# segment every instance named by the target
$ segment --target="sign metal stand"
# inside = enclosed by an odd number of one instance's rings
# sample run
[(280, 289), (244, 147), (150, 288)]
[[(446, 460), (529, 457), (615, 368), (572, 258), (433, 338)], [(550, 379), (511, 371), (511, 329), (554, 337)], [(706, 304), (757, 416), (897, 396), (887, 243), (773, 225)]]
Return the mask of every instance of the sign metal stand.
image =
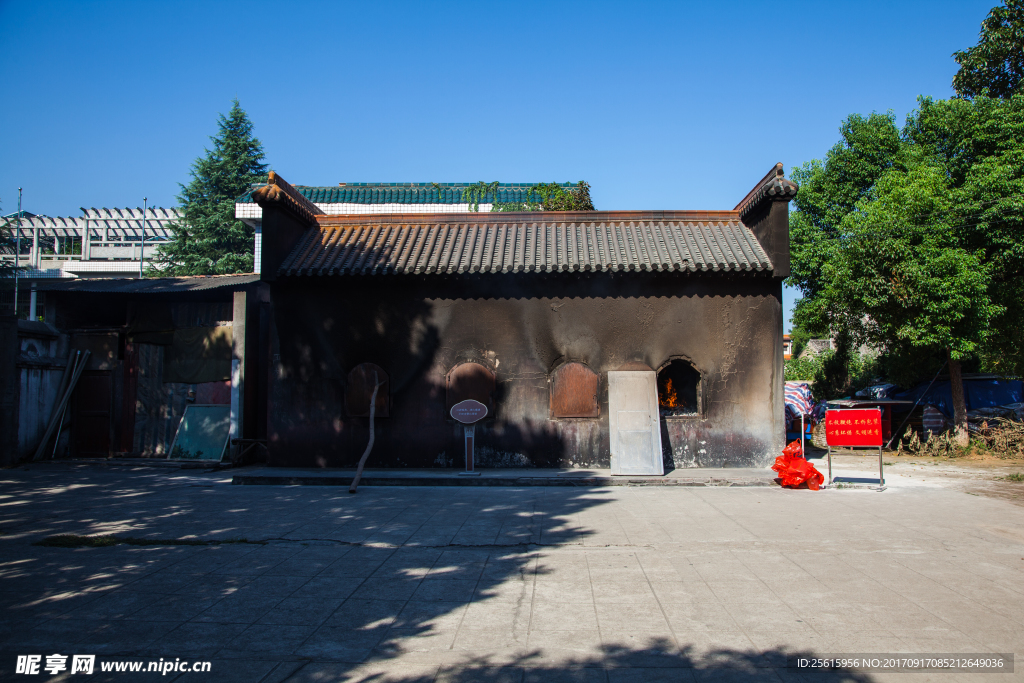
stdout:
[(806, 458), (805, 443), (804, 445), (806, 428), (805, 421), (805, 414), (802, 412), (800, 416), (801, 420), (801, 457)]
[(475, 423), (485, 418), (488, 412), (487, 406), (473, 399), (468, 399), (453, 406), (450, 413), (452, 418), (464, 425), (465, 470), (459, 473), (460, 476), (480, 476), (480, 472), (475, 470)]

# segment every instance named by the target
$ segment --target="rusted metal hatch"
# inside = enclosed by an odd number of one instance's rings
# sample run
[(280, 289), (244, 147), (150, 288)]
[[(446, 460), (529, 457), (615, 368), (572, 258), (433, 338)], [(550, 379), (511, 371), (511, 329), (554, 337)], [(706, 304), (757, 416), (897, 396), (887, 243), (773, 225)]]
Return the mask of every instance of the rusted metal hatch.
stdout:
[(459, 365), (449, 371), (446, 383), (446, 414), (450, 414), (452, 407), (456, 404), (468, 399), (476, 400), (488, 407), (488, 416), (493, 416), (493, 396), (496, 386), (495, 374), (488, 368), (480, 363), (468, 362)]
[(375, 385), (375, 372), (376, 382), (382, 383), (377, 394), (375, 417), (380, 418), (389, 417), (389, 378), (386, 372), (379, 366), (373, 363), (362, 363), (351, 370), (348, 374), (345, 395), (345, 407), (347, 415), (353, 417), (369, 417), (370, 409), (370, 401)]
[(569, 362), (560, 366), (552, 373), (550, 383), (550, 400), (551, 416), (555, 418), (595, 418), (600, 416), (599, 399), (600, 377), (582, 362)]

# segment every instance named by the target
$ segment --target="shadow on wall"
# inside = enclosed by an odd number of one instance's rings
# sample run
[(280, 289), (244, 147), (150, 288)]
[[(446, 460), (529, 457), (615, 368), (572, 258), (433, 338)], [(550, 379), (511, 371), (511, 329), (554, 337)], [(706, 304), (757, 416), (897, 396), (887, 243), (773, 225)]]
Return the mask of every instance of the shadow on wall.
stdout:
[[(767, 285), (756, 279), (746, 282), (634, 274), (617, 290), (618, 279), (610, 275), (592, 278), (519, 276), (461, 279), (370, 277), (344, 280), (284, 278), (272, 284), (275, 342), (269, 433), (270, 465), (301, 467), (353, 467), (369, 439), (367, 409), (346, 409), (347, 377), (358, 367), (380, 367), (388, 376), (386, 411), (380, 409), (371, 467), (432, 467), (461, 460), (461, 430), (446, 413), (455, 368), (477, 364), (497, 375), (492, 397), (478, 397), (493, 410), (476, 432), (484, 466), (609, 467), (606, 373), (636, 359), (651, 367), (670, 358), (660, 386), (675, 405), (662, 407), (674, 466), (755, 466), (770, 463), (775, 447), (771, 385), (775, 364), (768, 330), (780, 311)], [(679, 354), (688, 350), (697, 357), (690, 363), (681, 363)], [(717, 299), (701, 302), (701, 293), (716, 292)], [(682, 325), (692, 318), (702, 324)]]
[[(478, 446), (476, 450), (477, 466), (487, 468), (531, 468), (546, 467), (557, 468), (564, 467), (565, 456), (568, 451), (565, 432), (566, 423), (558, 424), (548, 421), (524, 419), (523, 424), (501, 423), (478, 428)], [(464, 465), (464, 454), (460, 451), (454, 457), (455, 466)]]
[[(438, 330), (430, 321), (432, 310), (425, 302), (408, 299), (396, 303), (385, 298), (373, 298), (372, 292), (310, 291), (305, 282), (274, 284), (272, 298), (275, 331), (272, 352), (276, 369), (272, 380), (268, 410), (268, 435), (271, 465), (318, 467), (354, 467), (369, 437), (367, 411), (362, 406), (350, 411), (346, 403), (349, 375), (356, 367), (380, 367), (387, 375), (386, 395), (378, 395), (378, 405), (386, 401), (387, 409), (377, 413), (376, 443), (369, 466), (408, 467), (408, 453), (398, 446), (407, 435), (393, 435), (392, 430), (400, 418), (409, 433), (424, 429), (429, 433), (444, 425), (443, 389), (418, 380), (430, 372), (440, 343)], [(360, 324), (352, 324), (352, 306), (361, 311)], [(346, 296), (353, 300), (338, 303), (336, 296)]]
[[(348, 385), (356, 368), (379, 366), (387, 377), (386, 396), (378, 396), (375, 443), (368, 467), (463, 467), (463, 426), (451, 419), (446, 408), (455, 401), (445, 384), (457, 368), (490, 366), (489, 358), (465, 353), (442, 348), (441, 332), (431, 320), (440, 314), (426, 301), (406, 298), (397, 303), (375, 298), (373, 306), (358, 317), (373, 324), (350, 325), (325, 293), (311, 293), (302, 282), (298, 285), (278, 284), (274, 293), (279, 371), (273, 384), (270, 415), (271, 465), (302, 467), (355, 467), (368, 439), (368, 403), (354, 411)], [(589, 454), (593, 461), (574, 460), (574, 466), (596, 466), (602, 452), (607, 460), (607, 437), (602, 444), (602, 419), (554, 421), (524, 417), (508, 420), (508, 382), (499, 381), (488, 398), (473, 395), (492, 409), (492, 415), (477, 425), (478, 467), (565, 467), (568, 452)]]

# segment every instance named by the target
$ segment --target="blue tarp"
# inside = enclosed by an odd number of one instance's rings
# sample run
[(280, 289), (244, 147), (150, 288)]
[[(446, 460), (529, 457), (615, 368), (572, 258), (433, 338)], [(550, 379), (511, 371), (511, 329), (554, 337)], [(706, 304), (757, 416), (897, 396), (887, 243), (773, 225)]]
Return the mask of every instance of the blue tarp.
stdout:
[[(966, 406), (968, 411), (980, 408), (992, 407), (1021, 402), (1024, 398), (1024, 383), (1020, 380), (996, 379), (969, 379), (963, 379)], [(948, 418), (953, 419), (953, 408), (951, 392), (951, 384), (949, 380), (941, 380), (935, 382), (921, 400), (919, 405), (931, 404), (935, 406)], [(925, 393), (929, 383), (924, 382), (913, 389), (896, 395), (893, 399), (915, 401)]]

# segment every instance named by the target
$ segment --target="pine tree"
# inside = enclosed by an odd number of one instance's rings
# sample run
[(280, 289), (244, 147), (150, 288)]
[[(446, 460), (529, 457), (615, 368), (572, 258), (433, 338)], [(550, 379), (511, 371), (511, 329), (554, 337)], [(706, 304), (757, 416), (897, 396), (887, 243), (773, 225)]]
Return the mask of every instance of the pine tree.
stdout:
[(253, 126), (236, 98), (227, 116), (219, 115), (219, 134), (210, 138), (214, 146), (193, 163), (189, 185), (181, 185), (182, 191), (178, 198), (185, 218), (171, 226), (174, 236), (172, 240), (160, 246), (149, 275), (194, 275), (246, 273), (254, 271), (254, 229), (234, 217), (236, 198), (246, 192), (252, 184), (265, 181), (268, 167), (264, 162), (264, 154), (261, 142), (252, 136)]

